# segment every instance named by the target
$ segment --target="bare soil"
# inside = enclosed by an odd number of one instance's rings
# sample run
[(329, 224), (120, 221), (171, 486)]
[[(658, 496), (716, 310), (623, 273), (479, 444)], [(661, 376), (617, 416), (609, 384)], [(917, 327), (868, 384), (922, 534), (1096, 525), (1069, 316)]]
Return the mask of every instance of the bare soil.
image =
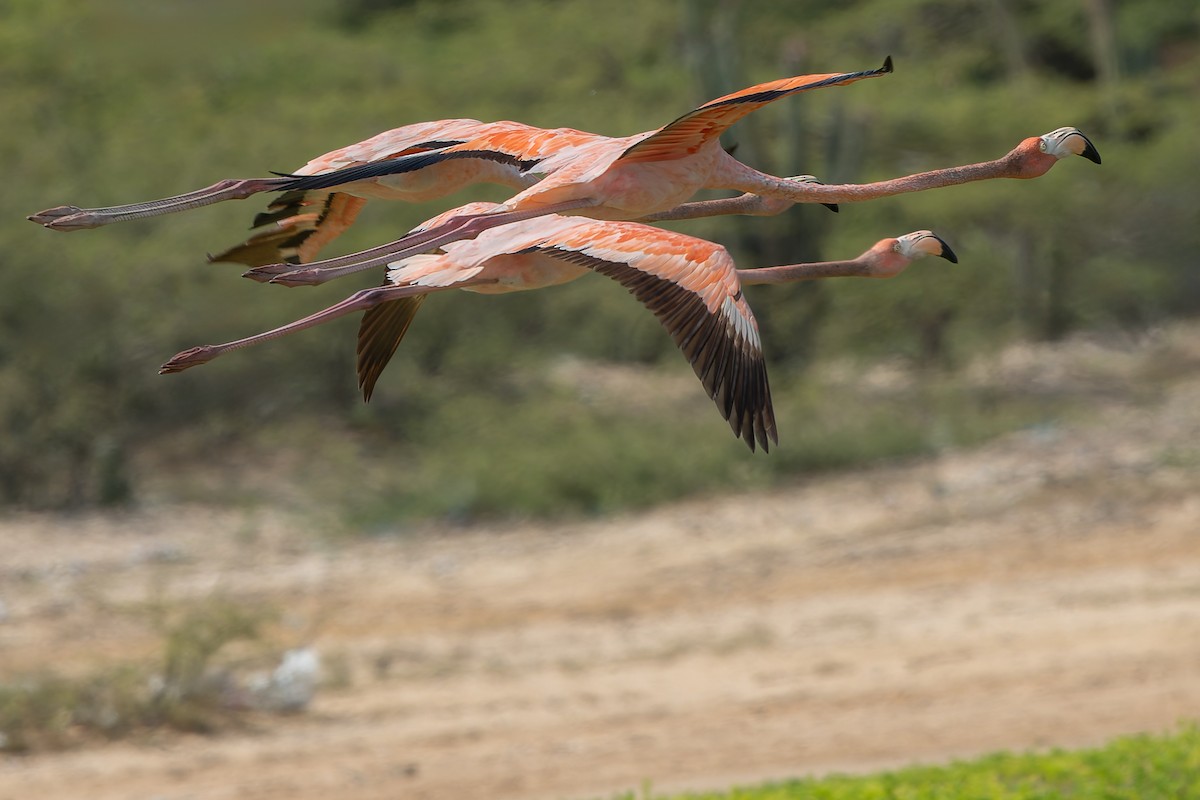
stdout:
[(1174, 333), (1171, 360), (1148, 344), (1118, 352), (1101, 348), (1013, 353), (991, 367), (1034, 389), (1079, 378), (1081, 362), (1127, 371), (1129, 381), (1149, 381), (1148, 363), (1163, 365), (1147, 391), (1097, 397), (1097, 411), (1084, 421), (1013, 434), (973, 450), (811, 479), (767, 493), (693, 500), (643, 514), (597, 521), (434, 530), (394, 539), (324, 542), (283, 514), (166, 507), (125, 516), (15, 517), (0, 520), (0, 673), (10, 675), (50, 668), (65, 672), (152, 656), (162, 638), (136, 609), (216, 595), (270, 603), (284, 611), (276, 642), (313, 645), (330, 680), (304, 715), (260, 717), (214, 736), (171, 734), (0, 760), (0, 798), (401, 798), (598, 798), (644, 786), (666, 791), (950, 759), (994, 750), (1089, 746), (1123, 733), (1171, 730), (1180, 720), (1200, 718), (1200, 372), (1195, 365), (1199, 328)]

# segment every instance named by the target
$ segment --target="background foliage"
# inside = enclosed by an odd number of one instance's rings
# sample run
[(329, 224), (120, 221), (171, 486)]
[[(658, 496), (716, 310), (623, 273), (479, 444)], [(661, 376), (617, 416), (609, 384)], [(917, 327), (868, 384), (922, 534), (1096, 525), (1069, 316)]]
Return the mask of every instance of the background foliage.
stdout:
[[(1008, 424), (945, 376), (971, 355), (1020, 338), (1055, 338), (1081, 328), (1141, 328), (1200, 309), (1198, 184), (1200, 10), (1192, 2), (1144, 0), (887, 0), (760, 2), (333, 0), (78, 3), (71, 0), (9, 0), (0, 6), (1, 155), (8, 174), (0, 208), (0, 503), (10, 507), (72, 507), (153, 499), (304, 502), (353, 509), (352, 526), (375, 527), (408, 516), (602, 511), (693, 491), (934, 446), (933, 430), (967, 440)], [(229, 178), (294, 168), (314, 155), (404, 123), (441, 118), (513, 119), (619, 135), (655, 128), (710, 97), (780, 75), (873, 67), (888, 53), (897, 59), (892, 77), (778, 102), (730, 132), (741, 160), (776, 174), (816, 173), (828, 181), (863, 181), (999, 156), (1024, 137), (1072, 124), (1089, 134), (1104, 156), (1104, 167), (1070, 161), (1037, 182), (986, 183), (827, 211), (800, 207), (774, 219), (722, 219), (680, 223), (678, 228), (726, 243), (744, 266), (856, 255), (878, 238), (928, 226), (951, 241), (961, 265), (923, 264), (898, 280), (768, 289), (750, 294), (767, 341), (783, 441), (779, 454), (753, 456), (732, 439), (653, 318), (616, 286), (597, 278), (524, 297), (440, 296), (429, 302), (369, 406), (362, 406), (353, 383), (353, 319), (233, 356), (176, 378), (157, 377), (156, 366), (184, 346), (232, 339), (308, 313), (356, 289), (346, 282), (307, 291), (259, 286), (202, 257), (239, 239), (259, 199), (62, 237), (21, 221), (30, 212), (62, 203), (105, 205), (164, 196)], [(900, 359), (944, 371), (927, 386), (883, 403), (856, 403), (812, 376), (815, 359)], [(338, 246), (339, 253), (385, 241), (436, 212), (472, 198), (504, 196), (484, 188), (421, 207), (377, 204)], [(592, 384), (614, 364), (618, 379), (618, 403)]]

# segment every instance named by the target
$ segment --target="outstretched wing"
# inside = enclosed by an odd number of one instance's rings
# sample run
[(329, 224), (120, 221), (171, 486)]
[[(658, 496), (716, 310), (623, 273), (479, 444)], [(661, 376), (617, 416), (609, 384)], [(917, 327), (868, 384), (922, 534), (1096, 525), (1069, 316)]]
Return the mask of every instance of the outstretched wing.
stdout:
[(490, 123), (478, 123), (478, 128), (469, 135), (452, 141), (442, 140), (430, 143), (422, 149), (351, 164), (314, 174), (303, 173), (283, 176), (293, 179), (283, 188), (299, 190), (330, 188), (355, 181), (414, 173), (445, 162), (465, 159), (496, 163), (511, 171), (510, 182), (517, 185), (528, 173), (536, 173), (540, 162), (564, 149), (576, 147), (608, 138), (572, 129), (544, 129), (509, 121)]
[(858, 72), (805, 75), (772, 81), (747, 88), (709, 102), (679, 118), (626, 150), (619, 159), (628, 162), (673, 160), (693, 154), (708, 142), (713, 141), (736, 122), (761, 107), (785, 96), (808, 90), (843, 85), (892, 72), (892, 61), (889, 55), (881, 68)]
[[(473, 159), (497, 162), (510, 168), (500, 179), (515, 185), (523, 184), (523, 169), (535, 165), (540, 151), (546, 148), (552, 132), (515, 122), (484, 123), (468, 118), (414, 124), (387, 131), (364, 141), (322, 155), (308, 162), (279, 187), (284, 193), (254, 218), (250, 239), (209, 259), (257, 266), (273, 263), (305, 263), (314, 260), (319, 250), (348, 228), (366, 201), (335, 189), (353, 182), (393, 175), (411, 174), (452, 159)], [(389, 185), (393, 198), (423, 200), (453, 192), (472, 179), (473, 170), (459, 170), (452, 176), (440, 172), (431, 180), (420, 179), (410, 187), (402, 183)], [(466, 152), (459, 146), (478, 138), (482, 144)], [(480, 180), (495, 180), (496, 174), (475, 177)], [(458, 146), (452, 155), (442, 156), (442, 151)], [(523, 153), (531, 153), (531, 160), (524, 160)]]
[(261, 228), (244, 242), (210, 257), (210, 261), (240, 263), (252, 267), (275, 263), (306, 263), (314, 260), (321, 248), (345, 231), (352, 223), (367, 201), (344, 193), (321, 191), (289, 191), (278, 197), (268, 206), (268, 210), (256, 215), (252, 228)]
[(370, 400), (375, 384), (397, 349), (427, 295), (417, 295), (387, 302), (367, 310), (361, 319), (357, 341), (356, 366), (359, 384), (365, 402)]
[[(282, 187), (286, 190), (312, 190), (327, 189), (357, 181), (415, 173), (438, 164), (453, 160), (469, 159), (495, 162), (511, 169), (513, 182), (537, 165), (537, 159), (522, 159), (517, 155), (503, 151), (478, 148), (452, 150), (444, 148), (435, 150), (421, 151), (394, 158), (345, 167), (334, 171), (312, 175), (284, 175), (291, 181)], [(459, 143), (459, 147), (469, 143)]]
[(741, 292), (732, 258), (721, 246), (706, 241), (636, 223), (599, 221), (569, 229), (520, 252), (536, 252), (586, 267), (620, 282), (657, 317), (689, 362), (735, 434), (754, 449), (756, 442), (766, 450), (778, 439), (764, 359), (756, 321)]
[[(360, 388), (366, 401), (370, 400), (378, 379), (393, 356), (427, 295), (417, 295), (385, 302), (364, 312), (357, 335), (356, 368)], [(437, 254), (421, 254), (404, 260), (389, 271), (387, 284), (429, 277), (430, 273), (436, 273), (445, 263)], [(483, 201), (477, 201), (444, 212), (422, 223), (410, 232), (415, 232), (432, 227), (454, 216), (487, 213), (496, 209), (499, 204)], [(471, 270), (454, 271), (448, 268), (437, 281), (442, 282), (455, 275), (464, 281), (473, 274)]]
[(609, 138), (568, 128), (540, 128), (515, 122), (481, 122), (480, 129), (474, 136), (451, 142), (436, 142), (437, 146), (376, 160), (353, 164), (318, 174), (283, 175), (291, 181), (283, 185), (284, 190), (318, 190), (391, 175), (408, 175), (451, 161), (469, 160), (495, 163), (506, 169), (510, 184), (517, 185), (528, 179), (528, 175), (541, 172), (540, 164), (548, 158), (581, 149), (597, 142), (605, 142)]

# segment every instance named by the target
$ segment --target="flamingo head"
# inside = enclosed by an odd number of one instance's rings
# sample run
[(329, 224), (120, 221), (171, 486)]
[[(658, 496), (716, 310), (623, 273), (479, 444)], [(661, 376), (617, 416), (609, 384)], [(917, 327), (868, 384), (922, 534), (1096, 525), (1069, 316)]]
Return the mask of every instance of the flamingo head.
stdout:
[(1079, 155), (1097, 164), (1101, 164), (1101, 158), (1097, 150), (1089, 139), (1077, 129), (1073, 127), (1063, 127), (1038, 137), (1039, 147), (1040, 152), (1050, 155), (1057, 159), (1061, 159), (1070, 155)]
[(1042, 176), (1059, 160), (1072, 155), (1080, 155), (1098, 164), (1100, 163), (1100, 155), (1090, 140), (1074, 127), (1063, 127), (1037, 137), (1032, 137), (1025, 140), (1009, 154), (1008, 159), (1012, 170), (1008, 177), (1025, 178), (1032, 178)]
[(926, 256), (937, 256), (954, 263), (958, 262), (957, 256), (945, 241), (929, 230), (920, 230), (899, 237), (881, 240), (866, 254), (870, 277), (889, 278), (898, 275), (912, 262)]
[(922, 230), (903, 235), (897, 238), (892, 246), (893, 251), (907, 259), (914, 260), (929, 255), (941, 257), (953, 263), (958, 263), (957, 257), (945, 241), (929, 230)]

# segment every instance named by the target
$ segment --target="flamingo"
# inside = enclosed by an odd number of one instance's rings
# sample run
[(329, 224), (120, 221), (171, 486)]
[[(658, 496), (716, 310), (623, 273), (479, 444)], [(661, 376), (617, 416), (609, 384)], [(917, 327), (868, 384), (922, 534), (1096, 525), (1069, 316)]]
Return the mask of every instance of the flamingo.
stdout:
[[(546, 129), (511, 121), (486, 122), (470, 119), (452, 119), (412, 124), (385, 131), (363, 141), (319, 155), (289, 175), (270, 178), (225, 179), (202, 189), (155, 201), (87, 210), (76, 206), (58, 206), (27, 217), (51, 230), (74, 231), (183, 211), (233, 199), (244, 199), (263, 192), (283, 192), (253, 221), (252, 228), (271, 226), (239, 245), (210, 258), (214, 261), (232, 261), (256, 267), (274, 260), (299, 263), (309, 262), (318, 250), (350, 226), (369, 198), (419, 203), (438, 199), (475, 183), (491, 183), (522, 190), (536, 182), (538, 176), (522, 169), (543, 159), (552, 151), (606, 138), (570, 128)], [(417, 170), (331, 183), (319, 189), (293, 189), (297, 177), (331, 173), (437, 150), (484, 137), (505, 143), (504, 149), (446, 159)]]
[[(843, 84), (892, 71), (890, 56), (881, 69), (856, 73), (798, 76), (753, 86), (703, 105), (666, 127), (630, 137), (614, 138), (567, 128), (545, 129), (510, 121), (486, 123), (466, 118), (413, 124), (381, 133), (367, 140), (318, 156), (291, 174), (270, 178), (224, 179), (208, 187), (164, 199), (119, 206), (86, 209), (71, 205), (54, 207), (26, 217), (50, 230), (69, 231), (88, 229), (127, 220), (157, 216), (272, 191), (285, 192), (254, 220), (253, 227), (272, 226), (209, 260), (264, 265), (273, 257), (278, 264), (307, 263), (326, 244), (350, 226), (368, 198), (421, 202), (440, 198), (473, 183), (493, 183), (522, 190), (555, 171), (621, 152), (636, 143), (657, 136), (655, 147), (675, 137), (688, 138), (712, 124), (703, 141), (713, 140), (738, 119), (769, 102), (800, 91)], [(676, 220), (699, 216), (699, 207), (676, 209)], [(706, 184), (676, 192), (681, 202)], [(817, 182), (811, 175), (783, 179), (797, 183)], [(654, 212), (667, 207), (655, 204)]]
[[(384, 286), (365, 289), (326, 309), (272, 330), (223, 344), (195, 347), (178, 353), (161, 367), (160, 374), (177, 373), (235, 350), (318, 325), (353, 312), (365, 311), (358, 334), (357, 371), (364, 398), (369, 400), (376, 382), (428, 294), (453, 289), (491, 294), (543, 288), (575, 280), (591, 270), (618, 281), (654, 313), (686, 358), (735, 434), (754, 450), (757, 444), (765, 450), (778, 439), (757, 323), (741, 289), (742, 285), (776, 284), (844, 276), (890, 278), (924, 255), (938, 255), (956, 264), (956, 256), (943, 240), (927, 229), (880, 241), (855, 259), (739, 270), (724, 247), (708, 241), (632, 221), (604, 221), (578, 216), (545, 215), (482, 231), (477, 238), (448, 242), (440, 253), (414, 254), (390, 264)], [(474, 203), (441, 214), (415, 230), (419, 233), (465, 215), (494, 213), (501, 205)]]

